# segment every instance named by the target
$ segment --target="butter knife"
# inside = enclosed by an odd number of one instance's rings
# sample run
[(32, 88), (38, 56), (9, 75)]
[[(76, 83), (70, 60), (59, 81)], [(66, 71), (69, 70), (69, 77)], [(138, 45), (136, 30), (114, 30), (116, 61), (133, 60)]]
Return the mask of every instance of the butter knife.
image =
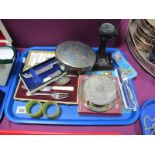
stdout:
[[(43, 88), (39, 91), (46, 92), (52, 90), (57, 90), (70, 91), (74, 91), (74, 87), (72, 86), (47, 86)], [(21, 86), (23, 87), (21, 88), (26, 89), (24, 85)]]

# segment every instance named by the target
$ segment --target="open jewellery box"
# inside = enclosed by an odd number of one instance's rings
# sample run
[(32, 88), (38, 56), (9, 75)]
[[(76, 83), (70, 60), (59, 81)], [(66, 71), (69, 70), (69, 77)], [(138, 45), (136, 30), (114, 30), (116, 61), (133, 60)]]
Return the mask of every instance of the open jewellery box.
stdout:
[(5, 107), (9, 94), (10, 89), (14, 75), (15, 70), (17, 66), (19, 59), (19, 54), (13, 47), (9, 46), (0, 46), (0, 91), (2, 92), (0, 98), (0, 120), (1, 120), (3, 115), (3, 111)]
[(5, 86), (7, 82), (10, 72), (16, 57), (16, 53), (14, 48), (10, 46), (0, 46), (0, 86)]
[(43, 62), (38, 65), (35, 66), (25, 71), (20, 73), (20, 77), (21, 79), (28, 91), (27, 93), (31, 95), (33, 93), (34, 93), (39, 90), (43, 88), (49, 84), (57, 80), (66, 74), (65, 72), (62, 72), (59, 66), (57, 59), (54, 57), (52, 58), (50, 58), (50, 59)]

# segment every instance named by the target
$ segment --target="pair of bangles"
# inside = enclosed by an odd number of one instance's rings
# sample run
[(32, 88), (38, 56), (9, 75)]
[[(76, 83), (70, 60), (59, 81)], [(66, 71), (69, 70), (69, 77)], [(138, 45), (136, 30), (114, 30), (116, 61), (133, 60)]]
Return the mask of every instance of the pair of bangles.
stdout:
[[(27, 103), (25, 109), (26, 107), (26, 112), (30, 117), (34, 118), (38, 118), (42, 116), (43, 115), (45, 115), (47, 118), (52, 119), (56, 119), (61, 113), (60, 107), (59, 107), (57, 103), (52, 103), (50, 102), (42, 104), (42, 103), (36, 100), (32, 100), (34, 101), (30, 101)], [(52, 114), (48, 114), (47, 111), (49, 107), (52, 107), (50, 106), (55, 106), (57, 110)], [(36, 105), (40, 105), (38, 106), (40, 107), (38, 111), (34, 113), (31, 112), (32, 108)]]

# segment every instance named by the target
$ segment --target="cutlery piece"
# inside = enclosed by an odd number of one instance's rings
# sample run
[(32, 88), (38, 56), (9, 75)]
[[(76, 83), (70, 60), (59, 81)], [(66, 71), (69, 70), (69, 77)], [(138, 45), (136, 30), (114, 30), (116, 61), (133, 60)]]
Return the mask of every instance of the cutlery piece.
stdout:
[[(39, 75), (53, 68), (54, 65), (58, 63), (57, 61), (55, 62), (54, 62), (36, 71), (36, 74)], [(30, 73), (24, 73), (22, 76), (25, 78), (32, 78), (32, 74)]]
[(54, 93), (50, 94), (46, 93), (36, 93), (32, 94), (26, 93), (27, 96), (41, 96), (39, 95), (44, 96), (50, 96), (55, 99), (64, 99), (69, 97), (69, 93)]
[(59, 90), (70, 91), (74, 91), (74, 87), (72, 86), (48, 86), (44, 88), (40, 91), (46, 91), (55, 90)]
[(66, 77), (63, 77), (56, 81), (56, 84), (60, 85), (64, 85), (68, 84), (71, 80), (70, 77), (64, 76)]
[[(47, 86), (45, 87), (39, 91), (46, 92), (52, 90), (59, 90), (70, 91), (74, 91), (74, 87), (72, 86)], [(26, 90), (25, 86), (24, 85), (20, 86), (23, 87), (21, 88)]]
[(59, 76), (59, 74), (60, 76), (62, 72), (59, 70), (55, 71), (57, 72), (52, 73), (45, 78), (43, 80), (44, 83), (54, 78)]

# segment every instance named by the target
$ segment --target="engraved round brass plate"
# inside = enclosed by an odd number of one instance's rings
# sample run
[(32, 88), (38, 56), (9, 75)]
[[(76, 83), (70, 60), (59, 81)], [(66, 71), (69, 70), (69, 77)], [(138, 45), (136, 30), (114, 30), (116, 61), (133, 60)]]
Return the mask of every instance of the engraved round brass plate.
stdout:
[(115, 80), (106, 76), (102, 75), (92, 75), (84, 80), (82, 86), (80, 90), (81, 92), (81, 98), (83, 103), (85, 107), (93, 111), (100, 112), (106, 111), (110, 109), (114, 106), (116, 102), (115, 102), (117, 98), (117, 89), (116, 85)]
[(135, 44), (136, 48), (140, 51), (148, 53), (151, 53), (154, 47), (155, 43), (155, 20), (139, 19), (141, 20), (131, 20), (131, 22), (129, 26), (129, 32), (133, 33), (132, 34), (132, 38)]
[(83, 69), (90, 70), (94, 65), (96, 61), (96, 55), (91, 48), (91, 47), (86, 44), (76, 41), (67, 41), (58, 45), (56, 49), (56, 56), (59, 61), (65, 65), (71, 68)]
[[(153, 36), (151, 36), (142, 30), (144, 30), (144, 25), (140, 25), (140, 27), (139, 28), (139, 24), (144, 21), (141, 20), (131, 20), (130, 24), (129, 25), (129, 29), (127, 35), (127, 40), (128, 46), (130, 50), (134, 57), (142, 67), (154, 77), (155, 77), (155, 67), (153, 55), (154, 50), (154, 46), (155, 42), (154, 41)], [(151, 44), (151, 46), (148, 46), (148, 43)], [(148, 29), (146, 30), (150, 32), (150, 30)], [(138, 35), (135, 35), (136, 31)], [(145, 23), (146, 21), (144, 19)], [(153, 62), (152, 60), (153, 57)], [(140, 33), (139, 31), (140, 29)], [(146, 43), (147, 41), (147, 45)]]

